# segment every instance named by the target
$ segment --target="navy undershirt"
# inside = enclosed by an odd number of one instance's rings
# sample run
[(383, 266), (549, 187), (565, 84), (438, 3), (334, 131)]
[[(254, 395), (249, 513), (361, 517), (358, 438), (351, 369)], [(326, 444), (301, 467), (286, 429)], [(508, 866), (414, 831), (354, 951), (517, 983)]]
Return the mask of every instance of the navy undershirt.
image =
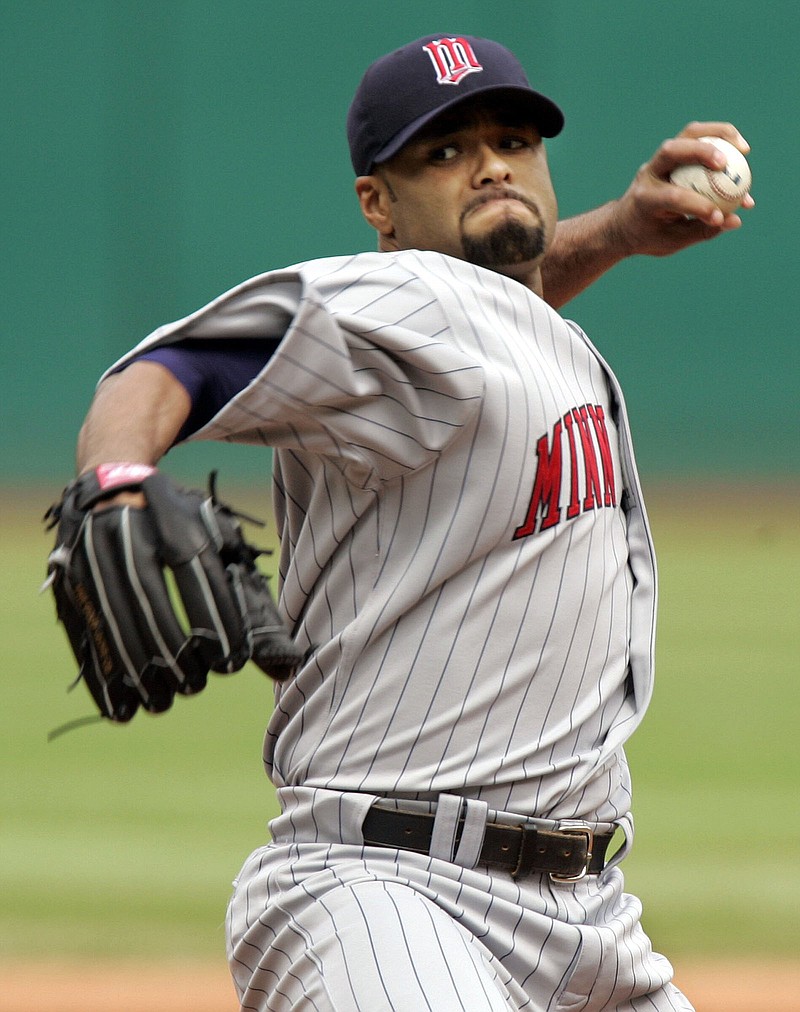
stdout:
[(271, 358), (280, 342), (280, 338), (265, 338), (188, 339), (174, 344), (160, 346), (144, 352), (115, 371), (120, 371), (135, 361), (154, 361), (167, 368), (186, 389), (191, 401), (191, 410), (175, 441), (180, 442), (202, 427), (257, 376)]

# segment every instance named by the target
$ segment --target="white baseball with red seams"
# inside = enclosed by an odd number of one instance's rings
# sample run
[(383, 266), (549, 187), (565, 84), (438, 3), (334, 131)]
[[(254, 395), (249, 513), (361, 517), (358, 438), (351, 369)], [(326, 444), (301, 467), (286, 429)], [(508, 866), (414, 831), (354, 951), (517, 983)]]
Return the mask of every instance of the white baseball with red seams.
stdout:
[(734, 145), (719, 137), (704, 136), (699, 139), (712, 144), (724, 153), (728, 160), (724, 169), (714, 171), (701, 164), (681, 165), (672, 172), (670, 178), (673, 183), (692, 190), (711, 199), (722, 211), (731, 212), (740, 207), (752, 184), (752, 173), (746, 158)]

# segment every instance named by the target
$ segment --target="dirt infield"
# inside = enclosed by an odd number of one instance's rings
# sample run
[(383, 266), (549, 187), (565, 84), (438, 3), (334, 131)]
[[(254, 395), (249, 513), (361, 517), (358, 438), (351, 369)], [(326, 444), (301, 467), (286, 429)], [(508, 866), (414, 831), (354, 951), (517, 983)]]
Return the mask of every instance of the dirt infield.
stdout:
[[(153, 1012), (236, 1012), (238, 1005), (224, 965), (211, 968), (202, 965), (90, 964), (32, 964), (0, 967), (0, 1009), (4, 1012)], [(675, 980), (694, 1002), (697, 1012), (800, 1012), (800, 963), (736, 962), (715, 961), (699, 963), (681, 963)]]

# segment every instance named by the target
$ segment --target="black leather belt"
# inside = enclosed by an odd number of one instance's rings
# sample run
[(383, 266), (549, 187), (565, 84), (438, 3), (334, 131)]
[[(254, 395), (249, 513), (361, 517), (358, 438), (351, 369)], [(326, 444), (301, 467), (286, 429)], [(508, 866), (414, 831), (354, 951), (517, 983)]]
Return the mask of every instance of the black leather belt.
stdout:
[[(483, 844), (477, 863), (504, 868), (515, 878), (535, 873), (549, 874), (555, 881), (577, 881), (590, 874), (598, 874), (604, 869), (607, 850), (614, 833), (596, 834), (587, 826), (577, 822), (573, 824), (562, 823), (558, 829), (541, 829), (528, 825), (486, 824)], [(435, 815), (384, 809), (373, 806), (366, 815), (363, 825), (364, 842), (369, 845), (429, 854)], [(462, 818), (458, 824), (456, 838), (457, 847), (464, 822)]]

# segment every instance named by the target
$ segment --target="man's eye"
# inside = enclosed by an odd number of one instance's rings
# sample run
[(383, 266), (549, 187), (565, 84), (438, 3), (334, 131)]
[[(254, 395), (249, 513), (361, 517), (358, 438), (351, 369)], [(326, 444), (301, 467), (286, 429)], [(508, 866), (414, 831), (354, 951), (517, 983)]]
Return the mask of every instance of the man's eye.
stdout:
[(437, 147), (430, 152), (431, 161), (440, 162), (450, 161), (458, 155), (459, 151), (457, 145), (444, 145)]
[(526, 138), (515, 136), (502, 138), (501, 147), (506, 150), (518, 150), (530, 146), (530, 141)]

